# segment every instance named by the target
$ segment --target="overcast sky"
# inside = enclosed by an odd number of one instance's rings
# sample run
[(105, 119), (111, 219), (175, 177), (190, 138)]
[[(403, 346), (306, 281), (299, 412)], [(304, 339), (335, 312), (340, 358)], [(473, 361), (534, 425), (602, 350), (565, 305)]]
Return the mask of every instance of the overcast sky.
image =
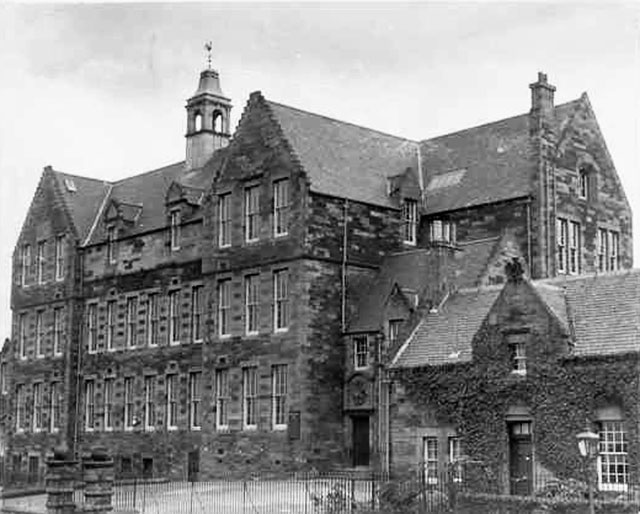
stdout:
[[(0, 252), (0, 337), (10, 336), (10, 275), (12, 251), (44, 165), (51, 165), (58, 170), (112, 181), (184, 159), (185, 100), (195, 91), (200, 70), (205, 66), (204, 42), (212, 40), (214, 67), (220, 71), (222, 89), (234, 102), (232, 125), (236, 123), (250, 92), (260, 90), (272, 100), (413, 139), (422, 139), (527, 112), (530, 106), (529, 83), (535, 81), (538, 71), (545, 71), (556, 88), (556, 104), (571, 100), (587, 91), (634, 212), (634, 227), (640, 227), (640, 15), (636, 3), (572, 3), (559, 6), (545, 3), (444, 3), (418, 4), (270, 4), (0, 5), (0, 206), (2, 245)], [(640, 257), (640, 237), (636, 228), (635, 255)]]

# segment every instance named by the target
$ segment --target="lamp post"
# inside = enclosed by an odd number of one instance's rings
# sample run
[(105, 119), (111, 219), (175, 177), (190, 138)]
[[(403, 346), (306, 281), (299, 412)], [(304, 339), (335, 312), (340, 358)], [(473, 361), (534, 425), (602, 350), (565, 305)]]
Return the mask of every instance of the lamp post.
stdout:
[(588, 487), (589, 511), (590, 514), (595, 514), (592, 473), (592, 463), (598, 452), (599, 436), (590, 430), (588, 425), (584, 431), (576, 435), (578, 442), (578, 446), (581, 456), (586, 459), (587, 463)]

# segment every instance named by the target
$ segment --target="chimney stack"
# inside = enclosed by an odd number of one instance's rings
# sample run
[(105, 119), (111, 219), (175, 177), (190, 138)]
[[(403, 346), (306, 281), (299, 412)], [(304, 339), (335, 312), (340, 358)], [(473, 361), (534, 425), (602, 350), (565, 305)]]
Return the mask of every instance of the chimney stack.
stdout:
[(539, 122), (535, 124), (536, 128), (540, 128), (541, 122), (545, 119), (549, 120), (553, 118), (554, 102), (554, 93), (556, 89), (553, 85), (549, 84), (547, 80), (547, 76), (544, 72), (539, 72), (537, 82), (530, 84), (531, 94), (531, 109), (530, 114), (534, 120)]

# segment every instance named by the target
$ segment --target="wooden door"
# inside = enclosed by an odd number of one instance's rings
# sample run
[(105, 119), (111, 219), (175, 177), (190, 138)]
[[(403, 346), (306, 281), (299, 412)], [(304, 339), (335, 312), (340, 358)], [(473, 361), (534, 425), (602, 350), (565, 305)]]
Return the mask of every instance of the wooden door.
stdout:
[(533, 486), (533, 453), (531, 429), (531, 422), (519, 422), (510, 424), (510, 492), (514, 495), (531, 495)]
[(353, 462), (353, 466), (368, 466), (370, 461), (369, 419), (369, 416), (354, 416), (352, 419), (352, 434)]

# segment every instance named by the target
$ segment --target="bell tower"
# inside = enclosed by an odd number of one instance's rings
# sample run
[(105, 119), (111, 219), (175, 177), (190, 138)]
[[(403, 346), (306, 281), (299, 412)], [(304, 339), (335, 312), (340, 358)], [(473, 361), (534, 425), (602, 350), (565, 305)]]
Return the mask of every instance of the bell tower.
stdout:
[(205, 47), (208, 51), (208, 68), (201, 72), (198, 88), (192, 97), (187, 100), (186, 165), (187, 170), (200, 168), (209, 160), (215, 151), (228, 145), (230, 137), (230, 114), (232, 106), (229, 98), (225, 97), (220, 87), (219, 75), (217, 71), (211, 68), (211, 45), (209, 42)]

